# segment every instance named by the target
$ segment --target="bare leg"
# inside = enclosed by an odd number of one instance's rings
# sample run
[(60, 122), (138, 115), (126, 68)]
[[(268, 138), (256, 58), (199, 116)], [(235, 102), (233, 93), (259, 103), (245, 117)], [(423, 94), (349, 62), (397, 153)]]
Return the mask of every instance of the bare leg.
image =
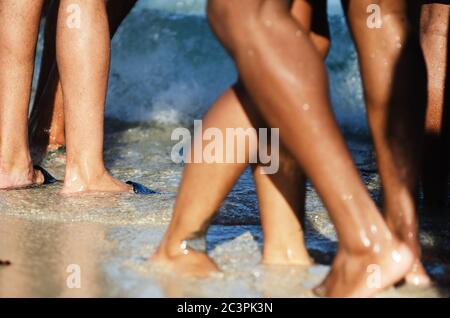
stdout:
[[(269, 175), (263, 173), (263, 166), (259, 164), (253, 165), (253, 172), (259, 204), (262, 228), (264, 237), (264, 244), (262, 260), (263, 264), (280, 265), (311, 265), (311, 260), (304, 244), (304, 237), (302, 225), (300, 219), (304, 214), (306, 177), (286, 149), (281, 144), (279, 157), (280, 167), (277, 173)], [(238, 99), (229, 101), (230, 106), (235, 104), (234, 109), (222, 110), (243, 118), (249, 117), (248, 125), (240, 128), (246, 129), (250, 127), (261, 128), (268, 128), (267, 124), (260, 116), (244, 88), (240, 85), (236, 85), (235, 89)]]
[[(54, 0), (50, 6), (46, 24), (44, 49), (40, 75), (34, 104), (30, 120), (30, 141), (34, 153), (35, 161), (41, 161), (47, 150), (55, 150), (65, 145), (64, 120), (64, 114), (62, 92), (55, 57), (55, 44), (56, 20), (59, 4), (59, 0)], [(111, 38), (113, 37), (121, 23), (132, 9), (137, 0), (108, 0), (107, 7)]]
[(355, 40), (359, 55), (370, 127), (372, 131), (383, 188), (384, 200), (384, 210), (387, 222), (392, 231), (411, 248), (417, 260), (411, 273), (405, 277), (408, 282), (416, 284), (429, 284), (429, 279), (420, 261), (420, 246), (418, 238), (418, 223), (416, 215), (415, 198), (419, 168), (425, 104), (426, 103), (423, 59), (420, 53), (418, 37), (409, 21), (407, 2), (395, 0), (379, 1), (383, 19), (383, 27), (379, 29), (369, 29), (366, 24), (367, 18), (366, 8), (373, 2), (366, 0), (351, 0), (347, 2), (348, 18)]
[(19, 187), (43, 182), (42, 174), (33, 170), (28, 144), (28, 129), (27, 121), (35, 52), (40, 17), (43, 1), (7, 0), (0, 2), (0, 70), (0, 127), (0, 189)]
[(59, 0), (54, 0), (49, 2), (46, 18), (44, 37), (44, 47), (42, 55), (39, 78), (29, 123), (30, 146), (34, 163), (41, 161), (46, 153), (47, 149), (54, 150), (65, 144), (64, 135), (64, 118), (62, 102), (62, 94), (59, 82), (59, 77), (55, 59), (56, 50), (55, 45), (56, 26), (59, 4)]
[[(303, 232), (298, 216), (303, 214), (304, 204), (304, 176), (291, 156), (283, 148), (282, 153), (280, 172), (270, 176), (261, 173), (261, 165), (254, 165), (254, 177), (258, 195), (264, 239), (263, 263), (270, 264), (297, 264), (306, 265), (310, 264), (310, 259), (304, 245)], [(207, 122), (211, 122), (211, 127), (221, 127), (225, 115), (228, 127), (241, 128), (246, 129), (252, 127), (268, 127), (256, 111), (243, 86), (237, 85), (234, 90), (227, 91), (212, 108), (207, 117)], [(192, 174), (185, 173), (196, 177), (192, 178), (183, 177), (185, 181), (179, 192), (187, 192), (186, 196), (178, 195), (182, 197), (191, 198), (198, 195), (194, 189), (193, 184), (199, 182), (199, 177), (203, 176), (208, 180), (208, 198), (217, 197), (217, 202), (222, 202), (228, 192), (222, 192), (222, 183), (227, 179), (226, 183), (234, 184), (237, 175), (241, 174), (243, 170), (242, 165), (235, 165), (187, 164), (185, 170), (196, 170)], [(292, 12), (298, 21), (304, 25), (306, 29), (311, 29), (311, 6), (305, 1), (296, 0)], [(329, 46), (327, 27), (317, 31), (314, 27), (315, 40), (321, 44), (320, 49), (321, 53), (326, 56)], [(179, 214), (186, 214), (191, 210), (192, 199), (177, 204), (180, 208)], [(197, 209), (207, 211), (212, 214), (216, 209), (203, 200), (195, 200), (203, 205)], [(165, 247), (163, 243), (156, 258), (161, 259), (167, 258), (164, 252)], [(326, 16), (321, 15), (322, 23), (315, 23), (315, 25), (326, 25)], [(319, 5), (323, 7), (326, 1), (318, 1)], [(210, 169), (212, 165), (214, 170)]]
[(422, 181), (425, 205), (430, 206), (443, 207), (447, 203), (448, 185), (449, 141), (445, 131), (445, 126), (449, 124), (447, 119), (449, 110), (444, 108), (445, 102), (445, 96), (446, 78), (448, 67), (447, 63), (448, 59), (448, 37), (449, 27), (450, 5), (438, 3), (430, 3), (422, 5), (421, 26), (421, 42), (423, 51), (427, 65), (428, 75), (428, 106), (427, 110), (424, 152), (424, 159)]
[[(264, 238), (263, 263), (268, 264), (293, 264), (307, 265), (311, 262), (304, 244), (303, 230), (299, 218), (304, 217), (305, 199), (305, 185), (306, 177), (288, 151), (283, 147), (280, 154), (280, 171), (273, 175), (266, 175), (261, 173), (262, 165), (257, 165), (254, 170), (254, 176), (258, 197)], [(330, 45), (326, 6), (326, 0), (313, 1), (295, 0), (291, 9), (291, 13), (298, 23), (302, 25), (323, 58), (327, 56)], [(247, 92), (242, 87), (241, 94), (241, 100), (247, 100), (252, 109), (256, 110), (255, 105), (251, 105)], [(267, 123), (263, 120), (257, 112), (253, 111), (257, 122), (261, 122), (261, 127), (268, 127)]]
[(256, 165), (253, 173), (255, 181), (258, 197), (264, 240), (264, 245), (262, 261), (264, 264), (287, 265), (295, 264), (307, 266), (313, 264), (304, 245), (304, 235), (302, 225), (299, 218), (304, 216), (305, 198), (305, 187), (306, 177), (293, 159), (287, 151), (283, 149), (280, 154), (280, 161), (281, 165), (278, 173), (269, 176), (262, 173), (262, 165)]
[[(110, 176), (104, 167), (103, 148), (104, 110), (108, 78), (110, 53), (110, 41), (108, 23), (105, 4), (103, 0), (61, 0), (57, 31), (57, 60), (63, 89), (67, 150), (67, 162), (65, 180), (62, 194), (70, 194), (84, 192), (126, 192), (130, 190), (128, 186)], [(68, 5), (78, 5), (81, 15), (81, 22), (79, 27), (70, 28), (67, 22), (68, 17), (67, 10)]]
[[(298, 23), (290, 16), (289, 1), (267, 0), (237, 1), (217, 1), (209, 0), (208, 12), (210, 21), (216, 34), (234, 58), (245, 86), (258, 109), (271, 127), (280, 127), (280, 133), (283, 143), (312, 180), (325, 203), (336, 226), (341, 245), (339, 252), (344, 261), (335, 264), (324, 293), (329, 296), (369, 296), (401, 279), (412, 264), (412, 255), (408, 248), (392, 236), (361, 181), (332, 114), (329, 104), (325, 70), (319, 54)], [(174, 218), (163, 241), (167, 252), (172, 258), (189, 259), (191, 255), (207, 258), (206, 254), (188, 250), (187, 256), (180, 247), (181, 242), (196, 233), (203, 231), (211, 214), (207, 211), (190, 211), (190, 215), (177, 213), (176, 208)], [(376, 264), (383, 275), (380, 284), (376, 289), (366, 284), (368, 266)], [(230, 190), (232, 183), (222, 186), (225, 191)], [(216, 207), (219, 202), (211, 201), (211, 206)], [(197, 187), (203, 187), (199, 181)]]
[[(174, 208), (173, 217), (158, 250), (151, 259), (170, 267), (174, 271), (196, 276), (204, 276), (219, 269), (204, 253), (196, 251), (187, 251), (190, 257), (185, 257), (184, 253), (180, 255), (180, 245), (183, 240), (203, 235), (213, 214), (218, 210), (224, 199), (247, 166), (247, 164), (215, 164), (187, 163), (184, 169)], [(250, 121), (243, 109), (234, 90), (228, 90), (214, 105), (208, 112), (203, 120), (203, 130), (212, 127), (224, 131), (228, 128), (237, 127), (251, 127)], [(186, 228), (195, 230), (180, 233), (179, 228)], [(208, 192), (204, 190), (206, 184)], [(187, 155), (193, 157), (192, 153)], [(236, 116), (236, 111), (240, 116)]]

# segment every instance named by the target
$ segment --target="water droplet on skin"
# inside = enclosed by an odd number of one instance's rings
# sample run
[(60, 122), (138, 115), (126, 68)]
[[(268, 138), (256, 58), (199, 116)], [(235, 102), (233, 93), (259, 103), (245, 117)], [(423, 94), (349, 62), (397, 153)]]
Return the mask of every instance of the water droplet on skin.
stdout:
[(387, 232), (386, 235), (386, 240), (391, 241), (392, 239), (392, 234), (389, 232)]
[(395, 249), (392, 253), (392, 259), (395, 261), (393, 262), (400, 263), (401, 259), (402, 258), (400, 253), (396, 250)]
[(310, 105), (307, 103), (306, 102), (303, 106), (303, 110), (308, 111), (310, 109)]
[(347, 195), (343, 195), (342, 199), (344, 200), (342, 201), (351, 201), (353, 198), (354, 197), (350, 194), (345, 194)]
[(360, 231), (360, 237), (361, 241), (365, 247), (370, 247), (371, 243), (364, 230)]
[(409, 232), (408, 235), (408, 239), (412, 240), (414, 238), (414, 234), (411, 232)]
[(418, 286), (420, 285), (420, 278), (418, 276), (414, 276), (413, 280), (412, 281), (413, 285)]
[(293, 255), (291, 254), (293, 254), (291, 249), (288, 249), (286, 254), (287, 254), (288, 259), (292, 259), (293, 257)]
[(376, 234), (377, 233), (377, 229), (376, 225), (371, 225), (370, 229), (372, 234)]
[(180, 249), (181, 249), (183, 254), (186, 255), (190, 254), (189, 253), (189, 250), (187, 248), (187, 242), (188, 241), (184, 240), (180, 243)]
[(401, 43), (397, 43), (396, 46), (398, 49), (402, 48), (402, 44)]
[(377, 254), (381, 251), (381, 249), (379, 244), (375, 244), (373, 248), (373, 252)]

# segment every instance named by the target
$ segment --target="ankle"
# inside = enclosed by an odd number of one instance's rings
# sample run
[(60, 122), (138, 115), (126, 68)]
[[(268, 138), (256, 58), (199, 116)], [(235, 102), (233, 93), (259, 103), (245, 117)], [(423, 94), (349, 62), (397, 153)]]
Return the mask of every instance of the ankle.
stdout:
[(187, 232), (178, 230), (178, 231), (169, 230), (161, 243), (160, 247), (160, 251), (168, 258), (175, 258), (179, 256), (186, 255), (191, 251), (206, 253), (207, 244), (205, 235), (200, 233), (205, 233), (202, 231), (190, 231), (188, 235)]
[(392, 205), (386, 209), (386, 213), (385, 217), (387, 226), (397, 238), (401, 241), (406, 243), (411, 246), (418, 245), (418, 226), (415, 208), (415, 206), (411, 205), (405, 206), (405, 204), (403, 209), (400, 205), (396, 210)]
[(261, 261), (262, 264), (271, 265), (302, 265), (309, 266), (313, 264), (313, 260), (308, 255), (307, 251), (294, 251), (289, 249), (275, 252), (271, 251), (270, 252), (264, 249)]
[(33, 166), (30, 154), (26, 154), (24, 155), (18, 155), (14, 158), (8, 158), (4, 156), (0, 156), (0, 173), (5, 174), (13, 174), (17, 173), (24, 174), (30, 174), (32, 177), (33, 170)]
[(90, 164), (83, 164), (68, 162), (66, 168), (65, 179), (66, 183), (72, 184), (77, 183), (88, 184), (92, 184), (96, 183), (104, 178), (110, 175), (106, 169), (103, 164), (98, 165)]
[(310, 263), (311, 261), (307, 251), (303, 243), (303, 239), (297, 239), (299, 240), (279, 241), (264, 242), (262, 261), (267, 264), (282, 263)]
[(170, 244), (167, 240), (163, 240), (157, 250), (155, 254), (157, 256), (164, 259), (169, 259), (169, 260), (183, 255), (183, 251), (181, 247), (182, 241), (183, 240), (175, 241), (171, 240)]
[(358, 233), (347, 241), (341, 240), (340, 249), (344, 252), (355, 256), (358, 255), (376, 255), (393, 248), (394, 248), (401, 243), (396, 236), (387, 226), (383, 221), (377, 224), (373, 224), (365, 228), (360, 229)]
[(26, 186), (38, 181), (37, 176), (34, 171), (31, 159), (26, 160), (18, 160), (11, 162), (12, 161), (0, 160), (0, 188), (3, 189), (19, 187)]

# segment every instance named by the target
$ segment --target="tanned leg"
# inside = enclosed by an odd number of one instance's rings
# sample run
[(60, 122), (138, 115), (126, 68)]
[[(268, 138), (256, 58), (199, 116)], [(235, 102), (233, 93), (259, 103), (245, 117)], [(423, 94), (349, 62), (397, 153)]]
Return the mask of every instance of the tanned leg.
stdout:
[[(312, 181), (322, 198), (336, 227), (340, 243), (339, 253), (345, 261), (334, 265), (324, 292), (328, 296), (372, 296), (380, 289), (391, 285), (402, 278), (412, 265), (412, 256), (408, 247), (398, 241), (390, 232), (364, 186), (352, 161), (331, 110), (327, 89), (327, 80), (324, 64), (317, 50), (303, 29), (290, 14), (289, 1), (271, 0), (231, 1), (209, 0), (208, 14), (213, 30), (235, 60), (244, 86), (263, 117), (271, 127), (279, 128), (282, 142)], [(180, 248), (183, 241), (204, 229), (211, 215), (210, 211), (192, 211), (188, 214), (181, 214), (175, 209), (173, 220), (163, 242), (167, 253), (180, 264), (191, 258), (191, 263), (206, 271), (215, 268), (204, 253)], [(374, 263), (381, 272), (381, 283), (375, 287), (367, 283), (367, 269)], [(227, 192), (233, 184), (226, 184), (223, 189)], [(198, 190), (203, 187), (199, 181)], [(219, 202), (212, 201), (211, 206)]]
[(0, 127), (0, 189), (21, 187), (43, 182), (43, 177), (41, 173), (33, 170), (28, 144), (28, 113), (35, 53), (39, 24), (43, 1), (11, 0), (0, 1), (0, 70)]
[(450, 5), (441, 3), (438, 1), (426, 1), (427, 3), (422, 5), (421, 24), (421, 43), (427, 66), (428, 78), (428, 104), (426, 118), (424, 156), (422, 182), (425, 205), (433, 207), (444, 207), (447, 203), (448, 198), (449, 142), (448, 134), (445, 130), (448, 126), (448, 113), (450, 110), (444, 107), (445, 103), (446, 79), (448, 72), (448, 38), (450, 14)]
[[(253, 171), (258, 197), (264, 237), (263, 264), (297, 264), (306, 265), (310, 264), (310, 259), (304, 245), (303, 231), (298, 216), (303, 214), (305, 189), (304, 185), (305, 177), (288, 152), (282, 147), (280, 162), (281, 166), (279, 172), (273, 175), (262, 174), (262, 165), (254, 165)], [(267, 128), (267, 125), (255, 110), (255, 108), (242, 85), (236, 85), (234, 89), (230, 90), (215, 103), (207, 117), (212, 127), (222, 127), (222, 119), (226, 116), (228, 128)], [(186, 198), (198, 196), (191, 183), (197, 183), (199, 175), (209, 179), (208, 198), (217, 197), (217, 202), (221, 203), (228, 192), (223, 192), (222, 183), (227, 179), (226, 183), (234, 184), (237, 175), (239, 175), (244, 171), (242, 165), (200, 164), (187, 164), (185, 170), (195, 169), (195, 173), (189, 174), (196, 178), (185, 178), (179, 191), (179, 197), (183, 198), (180, 192), (186, 192)], [(315, 19), (321, 18), (321, 23), (316, 22), (310, 36), (314, 35), (314, 42), (319, 43), (318, 48), (325, 57), (329, 47), (327, 27), (316, 28), (315, 26), (327, 25), (326, 15), (316, 15)], [(312, 8), (308, 2), (296, 0), (291, 12), (306, 29), (311, 29)], [(191, 209), (192, 199), (178, 204), (181, 214), (189, 213)], [(201, 206), (197, 209), (214, 212), (215, 208), (203, 200), (197, 198), (196, 202)], [(166, 244), (162, 244), (159, 251), (153, 259), (163, 260), (167, 258), (164, 251)], [(316, 1), (316, 5), (325, 6), (325, 1)], [(210, 169), (203, 166), (213, 166), (214, 170)]]
[(381, 10), (383, 25), (378, 29), (370, 29), (366, 23), (368, 15), (366, 9), (372, 2), (368, 0), (351, 0), (346, 4), (348, 19), (358, 50), (369, 122), (375, 146), (380, 174), (383, 188), (384, 208), (385, 217), (390, 228), (414, 253), (416, 261), (411, 273), (406, 276), (406, 281), (418, 285), (429, 284), (429, 279), (420, 261), (420, 246), (418, 236), (418, 222), (416, 214), (416, 197), (418, 176), (420, 168), (421, 148), (426, 97), (426, 86), (423, 57), (420, 50), (419, 41), (410, 12), (413, 8), (408, 8), (407, 1), (392, 0), (378, 1)]
[[(30, 120), (30, 141), (34, 156), (34, 161), (41, 161), (47, 150), (55, 150), (65, 145), (64, 120), (64, 111), (61, 86), (59, 80), (59, 75), (56, 64), (55, 55), (55, 47), (56, 21), (59, 4), (59, 0), (53, 0), (48, 10), (46, 25), (44, 48), (39, 80), (34, 103)], [(111, 0), (107, 2), (107, 10), (111, 37), (113, 37), (121, 23), (132, 9), (137, 0)]]
[(64, 145), (64, 119), (61, 88), (59, 84), (59, 78), (55, 58), (55, 51), (56, 27), (59, 4), (59, 0), (50, 0), (46, 12), (46, 18), (44, 36), (44, 42), (38, 82), (30, 117), (29, 124), (29, 130), (30, 146), (34, 162), (40, 162), (46, 153), (47, 149), (54, 150)]
[[(127, 192), (131, 189), (125, 184), (111, 177), (105, 168), (103, 158), (104, 111), (110, 62), (110, 36), (105, 4), (103, 0), (61, 0), (57, 29), (57, 59), (63, 93), (67, 150), (67, 161), (65, 179), (62, 194), (73, 194), (85, 192)], [(68, 16), (67, 9), (69, 5), (72, 6), (77, 5), (80, 13), (80, 25), (74, 27), (67, 23)]]
[[(306, 177), (289, 152), (282, 146), (280, 154), (280, 171), (272, 175), (261, 174), (262, 166), (258, 164), (254, 170), (254, 177), (257, 191), (264, 237), (263, 264), (292, 264), (309, 265), (311, 262), (304, 244), (303, 229), (299, 220), (304, 216), (305, 200), (305, 187)], [(292, 6), (291, 14), (304, 29), (323, 58), (327, 56), (330, 45), (329, 32), (326, 7), (326, 0), (314, 1), (295, 0)], [(241, 86), (240, 92), (241, 100), (246, 100), (252, 109), (256, 109), (250, 100), (245, 88)], [(254, 117), (258, 117), (257, 121), (263, 123), (262, 127), (268, 127), (268, 125), (255, 110)]]

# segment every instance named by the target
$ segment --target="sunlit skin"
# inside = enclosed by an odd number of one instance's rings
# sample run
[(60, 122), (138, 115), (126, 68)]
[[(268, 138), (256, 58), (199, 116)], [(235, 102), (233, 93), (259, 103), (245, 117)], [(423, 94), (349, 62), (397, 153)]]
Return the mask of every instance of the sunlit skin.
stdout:
[[(262, 261), (264, 264), (289, 265), (310, 265), (311, 261), (304, 244), (303, 232), (299, 217), (303, 216), (305, 195), (305, 176), (290, 154), (283, 147), (280, 157), (281, 166), (278, 173), (271, 175), (262, 174), (262, 165), (253, 165), (253, 174), (257, 190), (264, 240), (264, 245)], [(185, 178), (178, 198), (198, 196), (194, 189), (197, 182), (208, 182), (208, 201), (203, 196), (196, 201), (197, 208), (192, 206), (192, 200), (184, 202), (176, 201), (181, 213), (188, 213), (192, 209), (206, 210), (214, 212), (214, 208), (221, 203), (231, 189), (222, 187), (224, 182), (232, 187), (247, 166), (246, 164), (203, 164), (187, 164), (185, 170)], [(221, 128), (225, 135), (225, 128), (268, 128), (267, 124), (260, 116), (242, 85), (238, 84), (229, 89), (212, 107), (204, 119), (203, 126), (205, 130), (210, 127)], [(291, 11), (292, 15), (304, 26), (305, 30), (310, 30), (312, 22), (318, 23), (313, 20), (312, 7), (307, 1), (296, 1)], [(309, 35), (324, 58), (329, 50), (329, 42), (327, 22), (323, 30), (312, 30)], [(153, 259), (165, 259), (163, 248)], [(323, 15), (314, 17), (326, 22), (326, 11), (322, 9)], [(324, 8), (325, 1), (316, 2), (314, 6)], [(208, 205), (213, 197), (214, 206)]]
[[(59, 0), (52, 0), (47, 10), (44, 43), (44, 47), (36, 92), (29, 123), (30, 143), (34, 162), (39, 162), (45, 155), (48, 149), (50, 151), (55, 150), (65, 145), (64, 120), (64, 112), (62, 92), (56, 61), (55, 52), (56, 18), (58, 12)], [(109, 0), (107, 3), (107, 11), (111, 38), (115, 34), (118, 28), (138, 0)]]
[(30, 96), (34, 57), (34, 51), (37, 34), (37, 27), (33, 26), (29, 21), (39, 21), (42, 1), (33, 2), (31, 6), (29, 1), (11, 1), (0, 1), (0, 49), (0, 88), (0, 188), (19, 187), (43, 182), (43, 177), (41, 173), (34, 171), (32, 167), (30, 154), (28, 150), (27, 129), (28, 105)]
[[(103, 118), (109, 67), (109, 52), (110, 48), (109, 31), (104, 0), (62, 0), (60, 4), (56, 40), (56, 55), (61, 77), (65, 117), (65, 126), (67, 146), (67, 158), (66, 175), (61, 194), (72, 194), (84, 192), (128, 192), (132, 188), (110, 176), (104, 167), (103, 156)], [(43, 181), (41, 173), (33, 171), (28, 143), (28, 135), (27, 118), (37, 37), (43, 1), (6, 0), (0, 2), (0, 65), (3, 71), (0, 76), (0, 188), (4, 189), (20, 187)], [(67, 5), (79, 5), (82, 20), (78, 28), (70, 28), (66, 22), (68, 18)]]
[(450, 111), (448, 107), (449, 91), (448, 78), (448, 42), (450, 11), (450, 5), (440, 1), (423, 1), (421, 19), (421, 43), (427, 66), (428, 76), (428, 105), (426, 119), (424, 158), (422, 181), (425, 206), (442, 208), (448, 203), (448, 171), (450, 140)]
[[(304, 193), (304, 176), (299, 169), (290, 164), (282, 166), (283, 172), (269, 178), (261, 173), (259, 165), (254, 168), (254, 173), (258, 191), (265, 239), (263, 262), (267, 264), (310, 264), (310, 259), (303, 244), (302, 228), (297, 216), (302, 214)], [(44, 147), (49, 142), (48, 149), (54, 149), (64, 144), (64, 119), (60, 87), (54, 92), (54, 86), (47, 84), (45, 88), (44, 96), (54, 98), (53, 115), (51, 119), (50, 136), (48, 136), (48, 113), (51, 109), (45, 109), (53, 103), (48, 100), (41, 101), (37, 97), (31, 120), (31, 125), (35, 125), (34, 134), (32, 140), (36, 146), (43, 142)], [(314, 12), (322, 12), (321, 16), (313, 17), (313, 10), (307, 1), (296, 1), (292, 9), (292, 14), (309, 30), (312, 22), (314, 31), (310, 35), (319, 51), (325, 56), (329, 48), (328, 34), (325, 10), (314, 10)], [(41, 69), (41, 78), (39, 83), (37, 96), (40, 96), (40, 83), (52, 83), (58, 72), (47, 73), (48, 67), (46, 61), (51, 60), (51, 45), (54, 40), (51, 36), (54, 28), (52, 16), (56, 11), (56, 7), (52, 7), (47, 22), (47, 31), (49, 35), (45, 46), (44, 57)], [(123, 19), (136, 1), (132, 0), (127, 2), (108, 1), (108, 11), (112, 35)], [(250, 128), (250, 123), (235, 93), (231, 90), (216, 103), (223, 106), (221, 112), (230, 110), (237, 118), (237, 122), (245, 121)], [(242, 166), (236, 165), (226, 169), (222, 172), (230, 176), (234, 175), (233, 168), (241, 170)], [(252, 119), (262, 126), (266, 126), (258, 115), (254, 114)], [(316, 7), (323, 8), (326, 1), (315, 2)], [(214, 179), (219, 181), (225, 179), (218, 177)], [(203, 173), (204, 169), (199, 169), (199, 173)], [(292, 159), (281, 160), (284, 162)], [(216, 170), (220, 170), (220, 164)], [(289, 156), (286, 152), (284, 156)], [(277, 189), (282, 186), (282, 190)]]
[(417, 259), (411, 272), (405, 277), (407, 282), (417, 285), (427, 285), (430, 281), (420, 261), (420, 245), (418, 237), (418, 224), (415, 201), (421, 158), (424, 115), (426, 104), (426, 82), (425, 67), (419, 44), (418, 30), (416, 30), (412, 19), (418, 19), (418, 5), (413, 5), (408, 9), (407, 1), (392, 0), (378, 1), (381, 10), (383, 26), (378, 29), (367, 28), (367, 14), (365, 10), (372, 2), (368, 0), (344, 0), (344, 5), (358, 52), (369, 124), (372, 133), (383, 190), (384, 212), (387, 223), (393, 232), (410, 247)]
[[(315, 186), (329, 212), (336, 229), (340, 244), (337, 256), (326, 282), (315, 291), (321, 295), (334, 297), (369, 297), (400, 280), (412, 268), (413, 256), (409, 248), (391, 233), (361, 180), (332, 113), (327, 89), (328, 85), (323, 59), (307, 32), (291, 15), (289, 1), (275, 0), (228, 1), (210, 0), (208, 4), (208, 17), (213, 30), (235, 61), (244, 87), (256, 110), (270, 127), (279, 128), (282, 143)], [(205, 230), (209, 220), (222, 202), (201, 190), (211, 181), (211, 177), (202, 184), (191, 168), (185, 170), (180, 189), (189, 184), (198, 199), (194, 200), (181, 190), (178, 195), (172, 220), (157, 255), (163, 255), (165, 265), (175, 270), (196, 275), (205, 275), (219, 269), (203, 252), (180, 248), (180, 244), (194, 234)], [(367, 268), (376, 263), (381, 273), (380, 285), (375, 288), (367, 284)], [(241, 172), (237, 172), (219, 185), (218, 193), (228, 193)], [(192, 200), (190, 211), (186, 211), (181, 204)], [(213, 174), (214, 166), (210, 166), (204, 175)], [(210, 125), (206, 116), (206, 125)], [(198, 182), (191, 182), (196, 177)]]

